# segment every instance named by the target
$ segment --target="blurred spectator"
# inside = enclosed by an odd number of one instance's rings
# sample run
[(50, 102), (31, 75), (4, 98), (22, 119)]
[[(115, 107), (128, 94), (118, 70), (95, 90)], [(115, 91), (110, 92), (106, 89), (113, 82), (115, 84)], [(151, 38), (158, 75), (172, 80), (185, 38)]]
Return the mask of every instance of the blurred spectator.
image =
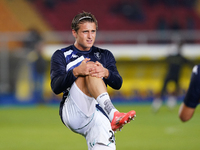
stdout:
[(29, 32), (28, 35), (25, 40), (24, 45), (24, 49), (25, 47), (27, 51), (31, 51), (35, 49), (36, 44), (40, 42), (42, 39), (41, 35), (40, 34), (36, 29), (32, 28), (27, 32)]
[(132, 1), (126, 0), (128, 1), (122, 1), (118, 3), (111, 9), (113, 13), (118, 14), (120, 14), (124, 16), (131, 21), (144, 21), (144, 19), (145, 17), (141, 8), (140, 1)]
[(148, 5), (151, 6), (155, 6), (153, 5), (159, 4), (160, 0), (146, 0)]
[(55, 0), (45, 0), (44, 2), (45, 6), (49, 9), (54, 9), (57, 3), (57, 1)]
[(44, 97), (44, 93), (43, 91), (45, 74), (47, 70), (47, 62), (44, 58), (42, 53), (43, 45), (43, 41), (41, 41), (35, 45), (35, 50), (29, 53), (29, 59), (32, 64), (31, 63), (32, 69), (32, 77), (34, 85), (33, 95), (35, 100), (40, 104), (44, 104), (45, 102)]
[(194, 19), (190, 16), (189, 15), (186, 19), (186, 30), (194, 30), (195, 28), (195, 23)]
[(197, 0), (180, 0), (179, 1), (183, 3), (181, 4), (185, 7), (192, 8), (195, 6)]
[(178, 95), (179, 89), (179, 78), (181, 69), (184, 64), (189, 64), (192, 68), (194, 65), (194, 63), (185, 58), (182, 54), (182, 47), (184, 43), (182, 41), (178, 43), (178, 46), (175, 53), (170, 55), (166, 58), (166, 62), (168, 63), (168, 69), (165, 77), (164, 80), (163, 86), (161, 90), (161, 93), (158, 94), (158, 97), (155, 98), (152, 104), (152, 105), (154, 112), (157, 112), (161, 106), (164, 99), (167, 93), (167, 86), (170, 81), (172, 81), (174, 82), (176, 87), (174, 92), (170, 93), (169, 92), (170, 96), (168, 94), (168, 99), (167, 103), (169, 107), (170, 108), (172, 109), (176, 104), (176, 100)]
[(32, 77), (34, 85), (33, 95), (35, 100), (39, 103), (44, 103), (43, 90), (44, 82), (44, 78), (47, 68), (47, 63), (42, 54), (43, 46), (44, 42), (42, 37), (39, 32), (35, 29), (30, 29), (30, 31), (27, 38), (29, 40), (24, 43), (25, 47), (28, 52), (28, 59), (31, 64)]
[(35, 54), (36, 52), (36, 59), (34, 63), (33, 62), (34, 75), (35, 91), (34, 91), (36, 98), (37, 101), (41, 104), (45, 102), (44, 99), (44, 93), (43, 91), (45, 74), (47, 69), (47, 62), (44, 58), (42, 53), (43, 43), (44, 42), (41, 42), (37, 44), (36, 47)]
[[(194, 31), (195, 29), (195, 22), (193, 18), (191, 17), (193, 16), (189, 16), (187, 17), (186, 18), (186, 30)], [(193, 34), (188, 35), (189, 38), (186, 40), (188, 44), (189, 43), (195, 43), (195, 35)]]
[(173, 7), (178, 7), (180, 4), (178, 0), (162, 0), (166, 6)]
[(156, 25), (156, 29), (160, 31), (163, 31), (168, 29), (168, 25), (165, 18), (163, 17), (165, 16), (161, 16), (157, 19), (158, 21)]
[(164, 4), (165, 5), (169, 7), (182, 7), (191, 8), (195, 6), (196, 2), (196, 0), (162, 0), (162, 1)]
[(158, 20), (156, 26), (156, 30), (161, 31), (159, 35), (161, 37), (159, 38), (158, 38), (157, 42), (160, 43), (165, 44), (163, 43), (167, 43), (170, 41), (165, 39), (166, 35), (165, 32), (161, 32), (164, 31), (165, 31), (169, 29), (169, 26), (164, 16), (160, 16), (157, 20)]
[(179, 30), (183, 29), (182, 28), (179, 22), (178, 17), (174, 17), (170, 26), (170, 29), (175, 31)]

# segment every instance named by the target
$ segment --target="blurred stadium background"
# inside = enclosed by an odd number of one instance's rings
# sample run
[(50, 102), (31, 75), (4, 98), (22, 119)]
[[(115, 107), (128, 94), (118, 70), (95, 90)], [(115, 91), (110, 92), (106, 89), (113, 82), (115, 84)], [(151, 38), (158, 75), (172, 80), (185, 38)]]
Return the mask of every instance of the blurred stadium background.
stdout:
[[(165, 73), (167, 69), (167, 65), (164, 59), (169, 53), (173, 53), (177, 41), (182, 40), (186, 42), (183, 48), (183, 53), (185, 57), (191, 60), (196, 64), (200, 59), (200, 52), (199, 48), (200, 40), (200, 0), (143, 0), (127, 0), (123, 1), (119, 0), (107, 0), (106, 2), (99, 0), (94, 1), (90, 0), (82, 1), (84, 0), (1, 0), (0, 3), (0, 62), (0, 105), (19, 104), (57, 103), (60, 97), (53, 94), (50, 88), (50, 79), (49, 72), (51, 55), (57, 49), (72, 44), (74, 40), (71, 34), (71, 19), (78, 13), (85, 11), (93, 13), (97, 19), (99, 24), (99, 28), (95, 45), (103, 47), (112, 51), (116, 58), (117, 62), (117, 66), (124, 80), (123, 86), (120, 91), (109, 90), (114, 102), (120, 101), (125, 102), (150, 102), (154, 97), (160, 91)], [(41, 53), (46, 63), (44, 79), (38, 77), (34, 68), (34, 64), (38, 57), (36, 51), (37, 47), (33, 47), (34, 42), (44, 39), (40, 45)], [(180, 79), (181, 91), (178, 95), (181, 101), (187, 89), (191, 72), (191, 68), (184, 65), (182, 71)], [(174, 83), (168, 84), (168, 90), (174, 90)], [(41, 84), (37, 85), (38, 80)]]
[[(137, 113), (137, 121), (128, 125), (122, 132), (116, 134), (117, 144), (118, 149), (139, 149), (158, 150), (179, 149), (186, 150), (190, 149), (194, 150), (199, 149), (198, 139), (199, 123), (198, 116), (200, 112), (198, 108), (195, 112), (197, 116), (184, 125), (180, 123), (177, 115), (179, 106), (177, 105), (173, 111), (169, 111), (166, 107), (162, 107), (158, 114), (152, 114), (149, 105), (161, 89), (167, 68), (167, 63), (165, 59), (168, 55), (174, 53), (177, 46), (177, 42), (181, 40), (185, 41), (183, 48), (183, 55), (197, 65), (200, 61), (200, 0), (94, 0), (0, 0), (0, 134), (0, 149), (14, 150), (31, 149), (75, 149), (87, 149), (85, 141), (82, 137), (75, 134), (62, 125), (58, 115), (58, 106), (61, 95), (56, 96), (52, 92), (50, 86), (50, 60), (51, 56), (56, 49), (72, 44), (74, 40), (71, 34), (71, 21), (76, 14), (84, 11), (88, 11), (95, 15), (98, 21), (99, 28), (95, 45), (111, 50), (116, 57), (118, 69), (124, 80), (123, 85), (120, 91), (116, 91), (109, 88), (108, 89), (113, 101), (118, 109), (125, 112), (131, 109), (135, 109)], [(190, 78), (192, 68), (184, 64), (181, 72), (180, 81), (181, 89), (177, 100), (181, 102), (187, 90)], [(174, 89), (174, 83), (169, 83), (167, 89), (171, 93)], [(33, 46), (36, 41), (40, 41), (37, 47)], [(50, 107), (48, 104), (54, 104)], [(36, 72), (36, 65), (38, 68)]]

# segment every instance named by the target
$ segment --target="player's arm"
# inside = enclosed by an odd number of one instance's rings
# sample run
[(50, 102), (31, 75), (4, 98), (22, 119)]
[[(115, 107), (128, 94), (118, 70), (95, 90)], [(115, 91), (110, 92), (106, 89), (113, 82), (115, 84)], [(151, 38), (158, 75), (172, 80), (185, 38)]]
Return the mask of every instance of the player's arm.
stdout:
[(59, 50), (57, 50), (53, 55), (51, 59), (51, 87), (54, 93), (56, 94), (60, 94), (62, 92), (66, 91), (68, 87), (72, 87), (71, 86), (76, 79), (76, 78), (73, 73), (73, 70), (67, 71), (66, 70), (67, 63), (66, 62), (63, 52)]
[(95, 77), (99, 78), (103, 78), (104, 81), (106, 85), (108, 85), (114, 89), (120, 89), (122, 84), (122, 79), (118, 72), (116, 65), (115, 66), (116, 62), (115, 59), (113, 55), (110, 51), (105, 50), (104, 53), (105, 57), (106, 55), (105, 62), (103, 60), (103, 64), (97, 61), (94, 64), (94, 68), (89, 71), (89, 75)]
[(179, 109), (179, 117), (181, 120), (181, 121), (185, 122), (191, 119), (194, 113), (195, 109), (196, 108), (192, 108), (187, 106), (183, 103), (182, 103)]
[(200, 97), (200, 69), (200, 65), (196, 66), (194, 66), (192, 73), (191, 79), (190, 80), (190, 84), (187, 92), (183, 102), (180, 107), (179, 110), (179, 117), (183, 122), (187, 121), (192, 118), (192, 117), (194, 113), (195, 109), (199, 103)]
[(107, 59), (108, 57), (105, 68), (108, 70), (108, 77), (106, 78), (104, 78), (105, 83), (107, 84), (114, 89), (120, 89), (122, 85), (123, 80), (122, 79), (122, 78), (119, 73), (116, 66), (116, 61), (112, 53), (110, 52), (109, 51), (106, 55), (108, 56)]

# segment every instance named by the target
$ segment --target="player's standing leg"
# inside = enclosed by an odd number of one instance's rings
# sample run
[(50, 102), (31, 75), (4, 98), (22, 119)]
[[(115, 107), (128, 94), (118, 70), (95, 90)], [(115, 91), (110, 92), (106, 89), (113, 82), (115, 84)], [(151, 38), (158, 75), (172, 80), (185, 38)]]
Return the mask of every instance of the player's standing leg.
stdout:
[[(110, 122), (106, 116), (100, 111), (96, 108), (95, 107), (96, 103), (94, 98), (89, 96), (88, 96), (80, 90), (76, 84), (77, 83), (74, 83), (71, 88), (62, 108), (62, 112), (61, 117), (65, 125), (74, 132), (80, 134), (84, 136), (87, 142), (88, 148), (88, 150), (95, 150), (95, 149), (100, 147), (100, 148), (104, 147), (109, 150), (114, 150), (116, 149), (114, 133), (112, 130)], [(95, 146), (96, 144), (101, 146)]]

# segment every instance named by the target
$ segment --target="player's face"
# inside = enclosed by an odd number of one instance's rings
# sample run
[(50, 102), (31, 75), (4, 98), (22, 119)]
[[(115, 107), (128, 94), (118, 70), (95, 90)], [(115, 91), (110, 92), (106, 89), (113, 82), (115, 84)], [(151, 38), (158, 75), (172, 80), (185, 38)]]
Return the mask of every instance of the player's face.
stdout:
[(72, 33), (76, 40), (74, 44), (76, 48), (80, 49), (78, 50), (86, 51), (90, 50), (90, 49), (93, 45), (95, 41), (96, 35), (96, 27), (95, 23), (88, 22), (84, 22), (86, 23), (79, 24), (79, 28), (80, 27), (78, 31), (76, 33), (73, 29), (72, 32)]

